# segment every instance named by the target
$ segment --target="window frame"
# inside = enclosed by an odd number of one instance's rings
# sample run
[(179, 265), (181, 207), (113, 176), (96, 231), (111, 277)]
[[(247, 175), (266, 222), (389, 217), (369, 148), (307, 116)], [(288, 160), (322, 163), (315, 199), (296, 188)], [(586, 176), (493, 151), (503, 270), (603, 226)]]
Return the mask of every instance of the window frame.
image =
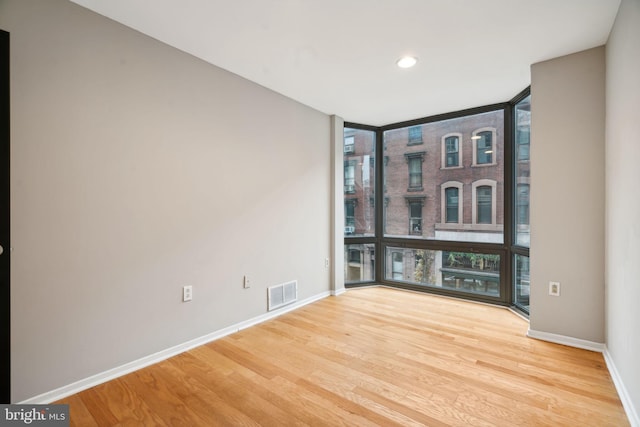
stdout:
[[(515, 197), (516, 185), (514, 177), (514, 166), (517, 161), (516, 157), (514, 115), (515, 105), (531, 93), (528, 87), (509, 101), (402, 122), (376, 127), (349, 122), (345, 122), (344, 127), (376, 131), (375, 157), (383, 161), (376, 162), (376, 179), (375, 206), (376, 211), (375, 236), (369, 238), (359, 237), (345, 237), (345, 245), (359, 243), (375, 243), (375, 272), (373, 280), (359, 283), (345, 283), (347, 288), (377, 284), (394, 287), (513, 307), (514, 288), (513, 283), (515, 254), (529, 256), (529, 249), (515, 246)], [(459, 141), (459, 168), (501, 166), (502, 182), (492, 185), (492, 224), (477, 224), (477, 212), (472, 212), (472, 228), (503, 227), (503, 242), (495, 243), (447, 241), (415, 238), (411, 236), (401, 237), (385, 235), (385, 206), (390, 203), (384, 185), (387, 177), (384, 171), (389, 162), (385, 152), (383, 137), (384, 132), (417, 125), (488, 112), (502, 110), (504, 114), (504, 128), (479, 128), (474, 130), (474, 135), (483, 131), (492, 131), (492, 154), (491, 163), (477, 164), (477, 143), (469, 143), (470, 134), (462, 135)], [(406, 282), (385, 279), (385, 272), (387, 268), (386, 250), (399, 247), (409, 249), (453, 251), (498, 255), (500, 259), (500, 297), (462, 294), (441, 289), (416, 286)], [(477, 209), (476, 193), (476, 189), (483, 180), (476, 180), (474, 189), (459, 187), (459, 208), (458, 219), (466, 227), (462, 209), (465, 204), (472, 203), (473, 209)], [(455, 180), (441, 185), (440, 217), (442, 222), (435, 227), (446, 229), (446, 214), (445, 191)], [(496, 224), (496, 209), (498, 184), (503, 204), (503, 224)], [(444, 169), (446, 165), (446, 137), (453, 135), (450, 133), (441, 137), (439, 166)], [(503, 132), (502, 160), (503, 164), (497, 164), (498, 132)], [(423, 153), (421, 160), (430, 167), (433, 153)], [(422, 186), (426, 186), (424, 167), (422, 167)], [(405, 159), (408, 166), (408, 155), (415, 155), (419, 153), (406, 153)], [(466, 153), (468, 165), (464, 165), (464, 153)], [(423, 210), (423, 229), (426, 214)], [(528, 312), (524, 310), (519, 310), (526, 316)], [(472, 149), (469, 156), (469, 144)], [(455, 222), (449, 225), (456, 226)]]
[[(493, 166), (497, 165), (496, 147), (497, 145), (497, 129), (490, 127), (483, 127), (485, 128), (480, 128), (473, 131), (471, 139), (472, 143), (472, 152), (473, 158), (472, 167), (480, 167)], [(478, 163), (478, 141), (482, 138), (478, 136), (481, 133), (485, 133), (490, 131), (491, 137), (491, 162)]]
[[(419, 126), (413, 126), (408, 128), (407, 133), (408, 131), (408, 135), (407, 140), (408, 140), (407, 145), (411, 146), (414, 145), (419, 145), (424, 143), (423, 138), (422, 130), (422, 126), (418, 125)], [(412, 133), (419, 133), (418, 137), (417, 138), (414, 134), (413, 136)]]
[[(412, 197), (408, 196), (404, 198), (408, 208), (409, 221), (408, 222), (409, 229), (408, 230), (408, 235), (416, 235), (421, 236), (423, 232), (423, 221), (424, 219), (423, 208), (425, 204), (426, 197), (422, 196), (416, 197)], [(412, 209), (417, 206), (418, 205), (420, 212), (420, 216), (412, 216)], [(415, 229), (413, 220), (419, 220), (419, 226), (417, 230)]]
[[(496, 225), (497, 213), (497, 182), (494, 180), (486, 179), (483, 179), (472, 182), (472, 225), (477, 226), (489, 225), (493, 226)], [(481, 188), (490, 188), (491, 203), (490, 222), (478, 222), (479, 209), (478, 190)]]
[[(441, 222), (440, 226), (459, 226), (463, 224), (464, 200), (464, 187), (463, 183), (456, 181), (447, 181), (441, 185)], [(448, 203), (446, 195), (447, 190), (454, 188), (458, 190), (458, 207), (457, 211), (458, 221), (456, 222), (450, 222), (447, 220), (448, 216), (447, 215)]]
[[(462, 145), (463, 137), (462, 133), (457, 132), (454, 132), (443, 135), (441, 139), (441, 169), (448, 169), (463, 168), (463, 154)], [(448, 154), (447, 139), (451, 138), (456, 136), (458, 145), (457, 156), (457, 164), (450, 166), (447, 163)]]
[[(407, 191), (423, 191), (424, 187), (424, 178), (423, 165), (425, 156), (425, 152), (423, 151), (421, 152), (412, 152), (404, 154), (407, 165), (408, 170), (408, 174)], [(412, 184), (412, 172), (411, 167), (412, 163), (419, 163), (419, 176), (420, 186)], [(413, 171), (413, 176), (417, 175)]]

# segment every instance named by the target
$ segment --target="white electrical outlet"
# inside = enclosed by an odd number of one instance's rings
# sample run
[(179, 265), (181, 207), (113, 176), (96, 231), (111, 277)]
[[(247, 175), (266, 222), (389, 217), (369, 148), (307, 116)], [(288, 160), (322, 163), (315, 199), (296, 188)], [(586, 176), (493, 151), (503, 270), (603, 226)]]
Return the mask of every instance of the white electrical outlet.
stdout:
[(560, 282), (549, 281), (549, 295), (554, 296), (560, 296)]
[(184, 286), (183, 289), (183, 302), (187, 302), (192, 300), (193, 298), (193, 289), (191, 285), (187, 286)]
[(243, 285), (245, 289), (250, 288), (251, 284), (248, 274), (244, 276)]
[(329, 266), (329, 258), (325, 258), (325, 268), (328, 268)]

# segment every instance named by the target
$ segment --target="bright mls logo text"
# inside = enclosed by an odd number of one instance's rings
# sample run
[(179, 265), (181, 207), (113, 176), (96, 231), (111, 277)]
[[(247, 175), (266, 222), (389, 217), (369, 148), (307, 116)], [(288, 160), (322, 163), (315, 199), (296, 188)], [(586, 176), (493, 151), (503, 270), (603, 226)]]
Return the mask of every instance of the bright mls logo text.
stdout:
[[(3, 414), (5, 419), (0, 421), (0, 425), (31, 425), (29, 424), (50, 426), (57, 425), (68, 425), (68, 405), (2, 405), (4, 410)], [(5, 421), (6, 423), (1, 422)]]

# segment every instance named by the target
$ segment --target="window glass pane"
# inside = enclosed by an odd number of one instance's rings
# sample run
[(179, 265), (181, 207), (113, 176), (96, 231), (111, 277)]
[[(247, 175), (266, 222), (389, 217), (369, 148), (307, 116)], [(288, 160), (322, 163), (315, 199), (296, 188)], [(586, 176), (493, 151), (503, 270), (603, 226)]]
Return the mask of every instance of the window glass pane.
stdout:
[(492, 188), (488, 186), (481, 186), (477, 188), (477, 224), (490, 224), (492, 221)]
[[(419, 126), (422, 142), (419, 146), (409, 144), (409, 127), (384, 131), (383, 136), (384, 147), (383, 180), (385, 184), (383, 199), (383, 227), (385, 237), (401, 237), (471, 242), (503, 243), (504, 209), (503, 210), (504, 166), (503, 156), (504, 140), (504, 115), (503, 110), (489, 112), (428, 123)], [(407, 215), (408, 199), (423, 197), (421, 232), (416, 234), (410, 224), (412, 216)], [(482, 212), (477, 212), (476, 190), (487, 182), (495, 183), (492, 191), (482, 199)], [(445, 189), (451, 187), (452, 183), (458, 188), (458, 207), (453, 203), (453, 192), (448, 204)], [(482, 160), (488, 162), (479, 167), (473, 150), (485, 146)], [(479, 136), (477, 140), (471, 138)]]
[(477, 164), (488, 164), (492, 163), (492, 157), (493, 153), (492, 146), (492, 133), (489, 131), (478, 132), (477, 137), (478, 135), (479, 139), (477, 139)]
[(422, 130), (421, 126), (413, 126), (415, 127), (411, 127), (408, 129), (409, 137), (408, 144), (418, 144), (422, 143)]
[(516, 224), (521, 225), (529, 225), (529, 184), (517, 184), (516, 199)]
[(375, 253), (374, 244), (350, 244), (345, 246), (345, 283), (352, 284), (362, 282), (369, 282), (374, 280), (375, 264)]
[(458, 157), (459, 149), (459, 138), (456, 136), (446, 137), (445, 143), (446, 147), (446, 167), (453, 167), (459, 165), (459, 155)]
[(375, 135), (373, 131), (345, 128), (344, 133), (344, 188), (345, 210), (345, 236), (374, 236), (375, 230), (375, 204), (374, 200), (375, 188)]
[(387, 247), (385, 257), (385, 279), (434, 288), (441, 288), (466, 293), (480, 294), (495, 297), (500, 297), (500, 256), (496, 254), (484, 254), (460, 252), (391, 247)]
[(417, 188), (422, 187), (422, 160), (419, 158), (413, 157), (409, 159), (409, 188)]
[(416, 234), (420, 235), (422, 231), (422, 201), (413, 201), (409, 202), (409, 206), (410, 210), (409, 214), (410, 234)]
[(514, 296), (514, 303), (519, 307), (529, 313), (529, 307), (530, 284), (529, 267), (529, 257), (515, 254), (515, 264), (514, 287), (515, 291)]
[(458, 188), (448, 188), (445, 190), (446, 196), (446, 223), (458, 223), (458, 207), (459, 209), (458, 200)]
[(530, 224), (529, 220), (530, 202), (530, 144), (531, 110), (530, 105), (531, 97), (529, 96), (516, 105), (514, 117), (515, 117), (516, 145), (515, 156), (516, 154), (515, 171), (515, 189), (514, 204), (516, 224), (515, 225), (515, 244), (519, 246), (529, 247), (530, 243)]

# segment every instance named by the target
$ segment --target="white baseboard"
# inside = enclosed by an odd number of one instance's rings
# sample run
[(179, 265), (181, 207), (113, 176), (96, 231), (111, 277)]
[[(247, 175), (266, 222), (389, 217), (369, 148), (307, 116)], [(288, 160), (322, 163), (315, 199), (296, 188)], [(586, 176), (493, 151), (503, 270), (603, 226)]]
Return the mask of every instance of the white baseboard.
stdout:
[(605, 348), (603, 354), (606, 364), (611, 376), (630, 423), (632, 427), (640, 427), (640, 418), (631, 398), (628, 393), (628, 392), (609, 352), (605, 345)]
[(333, 290), (331, 291), (331, 295), (334, 296), (338, 296), (346, 292), (346, 289), (344, 288), (339, 288), (341, 289)]
[(203, 345), (239, 331), (274, 318), (291, 311), (329, 296), (331, 292), (327, 291), (281, 308), (244, 321), (161, 351), (108, 370), (45, 393), (27, 399), (17, 403), (24, 404), (47, 404), (64, 398), (100, 384), (104, 383), (143, 368), (162, 361), (197, 347)]
[(599, 343), (567, 336), (533, 330), (529, 329), (526, 336), (541, 340), (573, 347), (584, 349), (597, 352), (603, 352), (605, 347), (604, 343)]
[(607, 367), (615, 386), (616, 390), (623, 405), (626, 414), (632, 427), (640, 427), (640, 419), (631, 399), (621, 377), (605, 344), (549, 333), (537, 331), (529, 329), (527, 333), (529, 337), (559, 344), (585, 349), (602, 353)]

